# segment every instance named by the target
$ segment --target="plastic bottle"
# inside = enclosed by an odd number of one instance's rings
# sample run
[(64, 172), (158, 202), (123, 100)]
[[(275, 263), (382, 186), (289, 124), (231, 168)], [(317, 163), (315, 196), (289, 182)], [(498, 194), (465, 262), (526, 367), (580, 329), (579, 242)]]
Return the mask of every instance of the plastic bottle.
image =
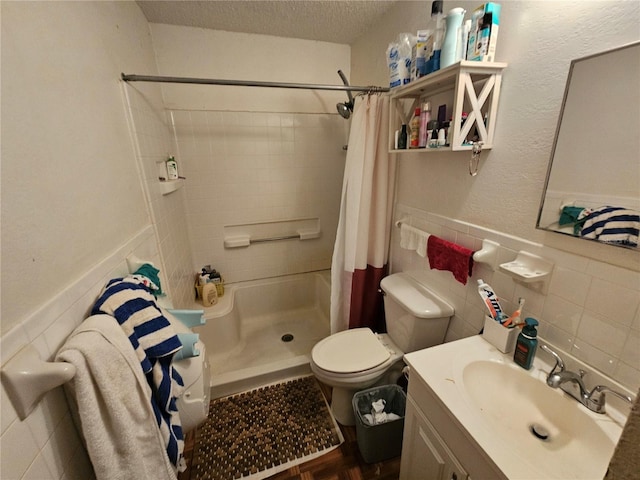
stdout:
[(409, 148), (419, 148), (419, 138), (420, 118), (421, 112), (420, 107), (416, 107), (413, 118), (411, 119), (410, 126), (410, 139)]
[(525, 319), (525, 325), (518, 337), (516, 343), (514, 355), (514, 362), (523, 368), (529, 370), (534, 359), (538, 343), (536, 326), (537, 327), (539, 322), (535, 319), (530, 317)]
[(176, 162), (174, 157), (170, 156), (166, 162), (167, 172), (167, 178), (170, 180), (177, 180), (178, 178), (177, 162)]
[(406, 149), (407, 147), (407, 125), (403, 124), (401, 128), (401, 130), (398, 142), (398, 149)]
[(430, 102), (424, 102), (421, 109), (419, 129), (419, 135), (418, 148), (425, 148), (428, 143), (428, 125), (431, 120), (431, 107)]
[(203, 306), (208, 307), (213, 305), (218, 302), (218, 297), (217, 290), (216, 286), (212, 283), (206, 283), (202, 288), (202, 300)]
[(440, 61), (440, 67), (443, 68), (447, 67), (455, 63), (458, 49), (458, 42), (461, 36), (460, 31), (462, 27), (463, 20), (466, 10), (460, 7), (456, 7), (449, 11), (446, 17), (446, 31), (442, 46)]
[(441, 51), (444, 34), (445, 24), (443, 13), (443, 1), (433, 1), (432, 4), (431, 17), (433, 25), (435, 25), (435, 29), (433, 47), (433, 53), (431, 59), (431, 67), (430, 72), (436, 71), (440, 69), (440, 65)]

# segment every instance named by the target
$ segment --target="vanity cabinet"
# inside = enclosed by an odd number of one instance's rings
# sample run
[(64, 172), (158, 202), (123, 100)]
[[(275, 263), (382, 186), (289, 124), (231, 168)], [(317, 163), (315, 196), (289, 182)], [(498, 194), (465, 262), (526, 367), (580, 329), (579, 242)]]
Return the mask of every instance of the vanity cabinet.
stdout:
[[(477, 132), (483, 150), (492, 148), (502, 76), (502, 72), (506, 67), (507, 63), (464, 61), (460, 62), (425, 76), (404, 86), (393, 88), (390, 93), (391, 109), (389, 120), (389, 152), (410, 152), (417, 153), (472, 150), (473, 144), (466, 142)], [(423, 101), (429, 101), (431, 105), (431, 118), (437, 121), (439, 105), (447, 105), (446, 121), (452, 120), (452, 132), (449, 136), (450, 146), (446, 147), (395, 150), (395, 132), (401, 129), (402, 124), (409, 125), (416, 107), (420, 107)], [(466, 121), (462, 122), (463, 112), (467, 113)]]
[(401, 464), (400, 480), (414, 480), (418, 479), (441, 480), (465, 480), (469, 478), (467, 473), (441, 438), (411, 397), (408, 397), (405, 418), (403, 449)]
[(419, 375), (411, 369), (409, 375), (409, 381), (400, 472), (400, 480), (480, 480), (484, 479), (507, 480), (503, 472), (496, 466), (482, 449), (450, 413)]

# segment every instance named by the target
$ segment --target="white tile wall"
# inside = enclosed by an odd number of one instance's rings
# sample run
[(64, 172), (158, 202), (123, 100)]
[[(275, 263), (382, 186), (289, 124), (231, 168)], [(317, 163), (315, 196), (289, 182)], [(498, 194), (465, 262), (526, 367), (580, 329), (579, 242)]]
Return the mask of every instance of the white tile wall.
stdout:
[[(187, 195), (186, 209), (194, 272), (207, 263), (222, 272), (227, 282), (233, 282), (329, 268), (337, 225), (343, 173), (346, 154), (342, 147), (347, 143), (348, 123), (336, 114), (319, 114), (172, 110), (171, 115), (178, 147), (178, 162), (187, 179), (185, 190)], [(301, 241), (293, 240), (256, 244), (246, 248), (224, 249), (223, 226), (230, 225), (319, 216), (322, 234), (320, 239)]]
[[(164, 110), (159, 85), (149, 84), (143, 87), (124, 84), (123, 88), (128, 110), (130, 131), (134, 141), (140, 174), (150, 210), (150, 214), (158, 238), (162, 260), (161, 277), (175, 307), (189, 306), (193, 299), (193, 280), (191, 248), (189, 244), (184, 191), (181, 189), (164, 196), (160, 189), (159, 172), (164, 166), (169, 155), (176, 155), (175, 143), (172, 143), (172, 129)], [(184, 176), (181, 168), (178, 175)]]
[[(48, 393), (25, 420), (19, 420), (3, 385), (1, 390), (0, 477), (4, 480), (35, 479), (91, 480), (94, 476), (90, 461), (74, 425), (62, 387), (57, 388)], [(128, 273), (125, 258), (132, 253), (142, 259), (158, 263), (159, 255), (153, 229), (149, 226), (86, 273), (62, 293), (43, 306), (24, 322), (11, 330), (0, 339), (0, 364), (4, 364), (27, 344), (32, 344), (44, 360), (51, 361), (68, 336), (88, 315), (97, 296), (108, 280)]]
[(456, 312), (448, 330), (446, 340), (450, 341), (479, 333), (485, 311), (477, 291), (477, 279), (482, 278), (496, 290), (504, 309), (510, 312), (516, 309), (519, 296), (525, 298), (524, 316), (533, 316), (540, 321), (539, 333), (541, 337), (616, 380), (633, 391), (637, 391), (640, 385), (640, 273), (582, 257), (477, 226), (441, 217), (424, 210), (396, 204), (395, 221), (409, 216), (413, 224), (443, 238), (476, 250), (480, 249), (483, 237), (500, 243), (498, 264), (514, 260), (518, 251), (523, 250), (552, 260), (555, 264), (548, 292), (544, 295), (514, 282), (510, 276), (497, 270), (493, 271), (484, 264), (475, 264), (473, 275), (465, 286), (456, 281), (450, 273), (430, 269), (428, 260), (399, 247), (399, 229), (393, 228), (391, 253), (392, 271), (418, 270), (427, 282), (455, 307)]

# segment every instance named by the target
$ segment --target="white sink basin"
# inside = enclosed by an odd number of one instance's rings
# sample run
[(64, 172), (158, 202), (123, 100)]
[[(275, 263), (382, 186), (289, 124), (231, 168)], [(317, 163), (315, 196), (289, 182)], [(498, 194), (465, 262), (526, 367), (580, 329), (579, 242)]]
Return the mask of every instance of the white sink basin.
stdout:
[[(551, 388), (518, 366), (502, 362), (481, 360), (469, 363), (462, 370), (462, 389), (478, 413), (504, 441), (508, 442), (510, 451), (537, 465), (541, 465), (543, 470), (552, 469), (551, 474), (562, 472), (561, 478), (567, 478), (571, 475), (577, 478), (589, 478), (597, 471), (596, 478), (602, 478), (605, 472), (602, 467), (607, 465), (614, 451), (615, 443), (602, 426), (600, 420), (576, 401)], [(555, 458), (561, 460), (560, 465), (554, 465)]]
[(547, 386), (545, 380), (551, 367), (536, 357), (530, 371), (525, 370), (514, 363), (511, 355), (502, 354), (479, 335), (408, 354), (404, 357), (415, 374), (422, 378), (433, 393), (504, 475), (507, 479), (603, 479), (624, 423), (624, 416), (618, 412), (607, 415), (593, 413), (558, 389)]

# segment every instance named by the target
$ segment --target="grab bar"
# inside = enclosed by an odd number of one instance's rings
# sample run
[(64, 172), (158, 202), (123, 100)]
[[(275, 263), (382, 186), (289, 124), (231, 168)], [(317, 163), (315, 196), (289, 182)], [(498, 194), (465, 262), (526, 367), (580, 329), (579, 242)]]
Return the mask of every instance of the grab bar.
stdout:
[(294, 239), (303, 240), (315, 239), (320, 237), (320, 230), (314, 230), (307, 229), (303, 230), (299, 230), (294, 234), (266, 237), (253, 238), (249, 235), (242, 235), (228, 236), (224, 238), (224, 248), (233, 248), (246, 247), (252, 244)]

